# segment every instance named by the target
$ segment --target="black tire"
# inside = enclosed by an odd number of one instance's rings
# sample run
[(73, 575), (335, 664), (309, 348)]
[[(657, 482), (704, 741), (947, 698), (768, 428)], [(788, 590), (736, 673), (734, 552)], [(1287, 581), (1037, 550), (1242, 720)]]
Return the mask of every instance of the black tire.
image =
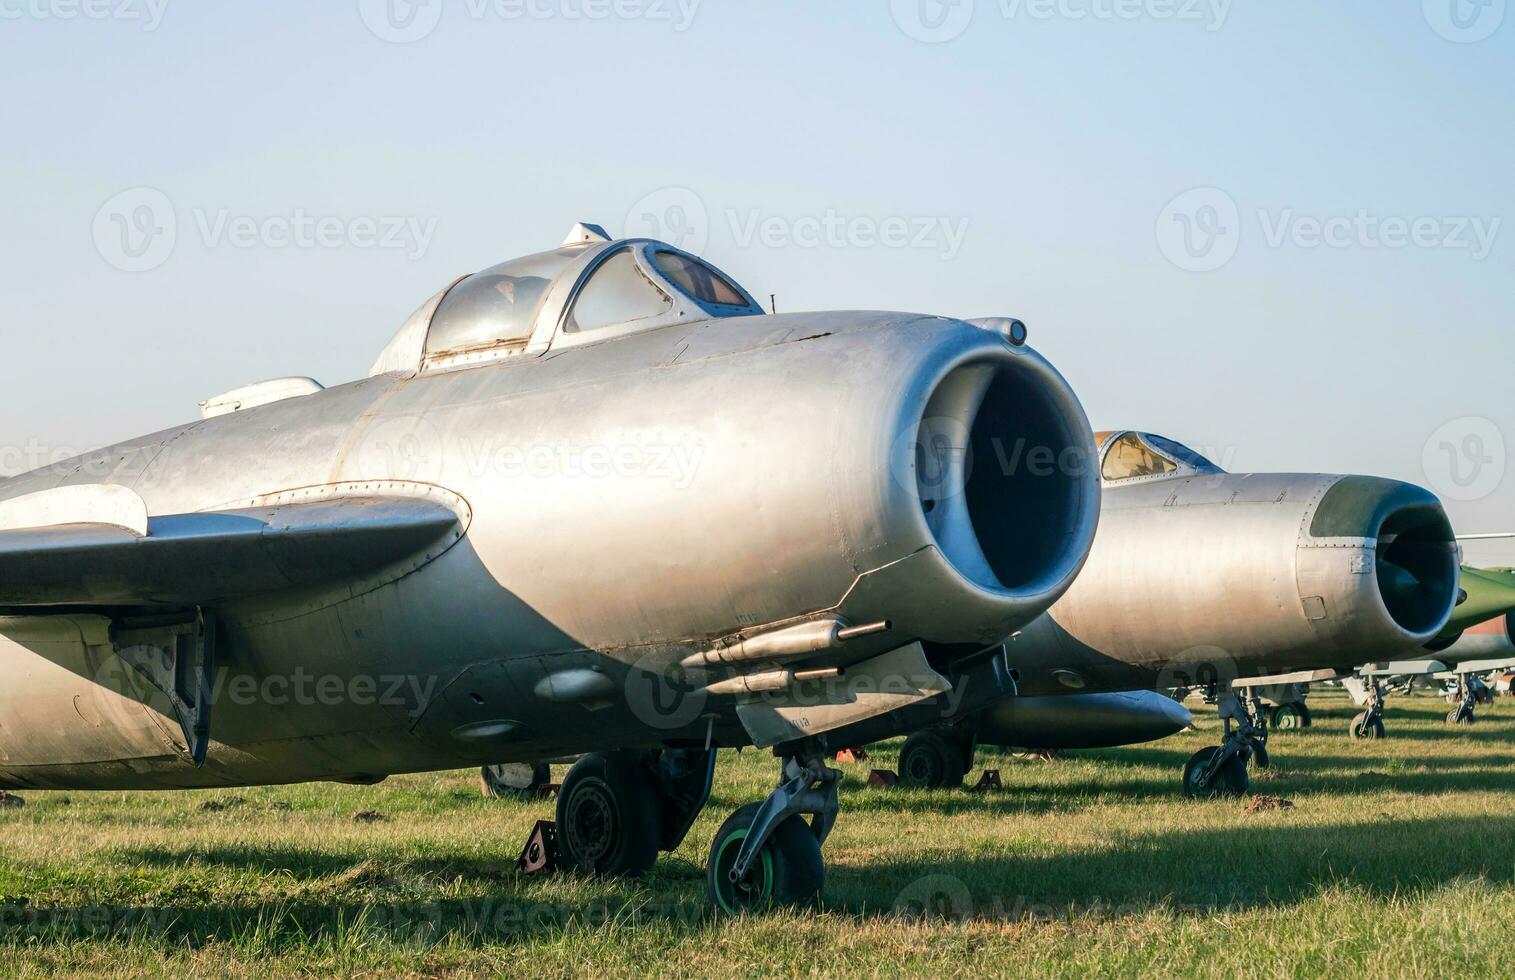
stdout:
[(714, 838), (707, 864), (707, 894), (710, 902), (718, 911), (731, 915), (788, 907), (818, 908), (824, 886), (825, 872), (819, 844), (809, 825), (799, 816), (789, 817), (777, 827), (753, 863), (748, 882), (741, 885), (731, 880), (729, 874), (760, 806), (755, 802), (739, 808), (723, 824)]
[(1385, 726), (1381, 717), (1370, 716), (1368, 712), (1364, 711), (1353, 718), (1349, 724), (1349, 735), (1354, 739), (1366, 739), (1373, 740), (1385, 738), (1386, 732)]
[(1448, 724), (1457, 725), (1473, 725), (1476, 720), (1474, 711), (1469, 707), (1460, 704), (1447, 713), (1446, 720)]
[(1314, 722), (1309, 708), (1307, 704), (1303, 702), (1299, 702), (1297, 706), (1300, 716), (1302, 728), (1310, 728)]
[(603, 877), (638, 876), (650, 869), (656, 861), (660, 842), (659, 802), (652, 778), (642, 759), (631, 753), (594, 753), (579, 760), (568, 772), (558, 797), (556, 835), (563, 869)]
[(1253, 758), (1252, 762), (1257, 768), (1265, 770), (1270, 767), (1270, 757), (1266, 743), (1258, 743), (1254, 749)]
[(1294, 703), (1287, 703), (1274, 708), (1272, 715), (1272, 728), (1276, 730), (1295, 730), (1307, 727), (1307, 714), (1302, 704)]
[(1210, 787), (1199, 786), (1199, 778), (1208, 768), (1214, 755), (1224, 750), (1218, 746), (1199, 750), (1189, 761), (1184, 770), (1183, 783), (1185, 796), (1192, 799), (1239, 798), (1247, 794), (1250, 782), (1246, 764), (1242, 758), (1233, 756), (1224, 763)]
[(960, 787), (966, 774), (965, 754), (960, 746), (939, 733), (927, 731), (914, 733), (906, 741), (901, 751), (899, 761), (900, 785), (909, 788), (940, 789)]
[(484, 798), (531, 800), (537, 798), (542, 788), (551, 783), (551, 767), (545, 763), (517, 763), (482, 767), (481, 773), (481, 790)]

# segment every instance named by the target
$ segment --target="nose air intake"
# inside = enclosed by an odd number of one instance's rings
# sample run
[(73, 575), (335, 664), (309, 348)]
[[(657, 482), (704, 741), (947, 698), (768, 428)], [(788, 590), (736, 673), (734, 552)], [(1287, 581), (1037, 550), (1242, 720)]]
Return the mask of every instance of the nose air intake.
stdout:
[(925, 405), (915, 449), (916, 490), (922, 515), (943, 555), (961, 575), (986, 591), (1018, 595), (1042, 594), (1061, 588), (1081, 567), (1097, 521), (1098, 493), (1084, 411), (1059, 375), (1037, 357), (1005, 354), (960, 364), (944, 376)]

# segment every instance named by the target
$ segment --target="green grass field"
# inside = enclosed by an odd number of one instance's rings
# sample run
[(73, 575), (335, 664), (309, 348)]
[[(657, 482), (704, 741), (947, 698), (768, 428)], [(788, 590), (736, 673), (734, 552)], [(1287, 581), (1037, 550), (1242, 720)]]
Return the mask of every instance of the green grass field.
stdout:
[(513, 866), (525, 835), (552, 805), (483, 800), (472, 772), (403, 777), (372, 788), (321, 785), (174, 794), (29, 793), (24, 807), (0, 812), (0, 974), (75, 972), (122, 975), (663, 975), (992, 973), (1022, 975), (1372, 976), (1509, 975), (1515, 906), (1515, 701), (1502, 700), (1470, 730), (1446, 730), (1442, 701), (1426, 696), (1391, 701), (1386, 741), (1354, 744), (1344, 734), (1351, 708), (1343, 695), (1316, 695), (1314, 728), (1274, 736), (1272, 772), (1254, 775), (1253, 792), (1292, 801), (1292, 808), (1258, 809), (1237, 801), (1187, 802), (1178, 797), (1179, 768), (1196, 749), (1217, 741), (1214, 713), (1197, 708), (1201, 729), (1146, 747), (1071, 754), (1049, 763), (984, 752), (978, 763), (1002, 770), (1006, 791), (989, 795), (867, 790), (867, 768), (894, 765), (887, 746), (867, 764), (848, 768), (839, 826), (827, 845), (826, 911), (720, 920), (706, 914), (702, 875), (709, 840), (730, 810), (767, 792), (777, 768), (767, 753), (723, 754), (713, 800), (684, 846), (642, 883), (518, 877)]

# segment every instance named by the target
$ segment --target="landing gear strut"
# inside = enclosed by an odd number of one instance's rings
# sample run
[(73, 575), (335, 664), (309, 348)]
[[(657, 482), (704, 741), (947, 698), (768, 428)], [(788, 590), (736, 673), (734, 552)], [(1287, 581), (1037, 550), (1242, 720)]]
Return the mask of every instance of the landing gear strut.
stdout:
[(733, 914), (779, 906), (817, 906), (824, 884), (824, 867), (820, 849), (835, 823), (839, 807), (837, 792), (842, 773), (825, 765), (822, 750), (809, 742), (782, 751), (782, 783), (762, 802), (741, 807), (722, 825), (713, 842), (707, 866), (707, 883), (710, 900), (725, 913)]
[(1265, 768), (1268, 762), (1266, 721), (1259, 702), (1253, 694), (1232, 691), (1217, 700), (1225, 732), (1221, 746), (1204, 749), (1194, 755), (1186, 766), (1183, 775), (1184, 794), (1190, 798), (1242, 797), (1249, 791), (1248, 765), (1255, 758), (1260, 768)]
[(1366, 681), (1364, 710), (1352, 719), (1349, 725), (1349, 733), (1352, 739), (1381, 739), (1385, 737), (1385, 727), (1383, 719), (1384, 699), (1384, 690), (1382, 685), (1377, 679), (1371, 678)]
[(1446, 723), (1456, 725), (1472, 725), (1476, 722), (1475, 711), (1477, 700), (1476, 688), (1470, 681), (1470, 676), (1466, 674), (1459, 674), (1458, 679), (1458, 687), (1455, 695), (1456, 703), (1446, 716)]

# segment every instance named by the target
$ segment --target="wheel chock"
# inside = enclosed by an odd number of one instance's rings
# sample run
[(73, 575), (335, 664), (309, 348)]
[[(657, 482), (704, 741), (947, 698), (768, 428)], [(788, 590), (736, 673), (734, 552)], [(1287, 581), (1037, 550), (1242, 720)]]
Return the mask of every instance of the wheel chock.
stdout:
[(859, 764), (868, 760), (868, 753), (861, 747), (843, 748), (835, 753), (835, 759), (838, 763), (845, 764)]
[(899, 775), (892, 770), (873, 769), (868, 777), (867, 786), (871, 788), (888, 789), (896, 787), (899, 781)]
[(996, 769), (985, 770), (979, 782), (968, 790), (969, 793), (978, 794), (985, 794), (991, 791), (1001, 791), (1003, 788), (1000, 771)]
[(549, 799), (556, 798), (561, 790), (561, 784), (556, 784), (550, 783), (538, 786), (536, 790), (536, 798), (541, 799)]
[(521, 874), (529, 876), (553, 872), (559, 869), (559, 857), (556, 838), (556, 826), (554, 821), (538, 821), (528, 839), (517, 864), (517, 869)]

